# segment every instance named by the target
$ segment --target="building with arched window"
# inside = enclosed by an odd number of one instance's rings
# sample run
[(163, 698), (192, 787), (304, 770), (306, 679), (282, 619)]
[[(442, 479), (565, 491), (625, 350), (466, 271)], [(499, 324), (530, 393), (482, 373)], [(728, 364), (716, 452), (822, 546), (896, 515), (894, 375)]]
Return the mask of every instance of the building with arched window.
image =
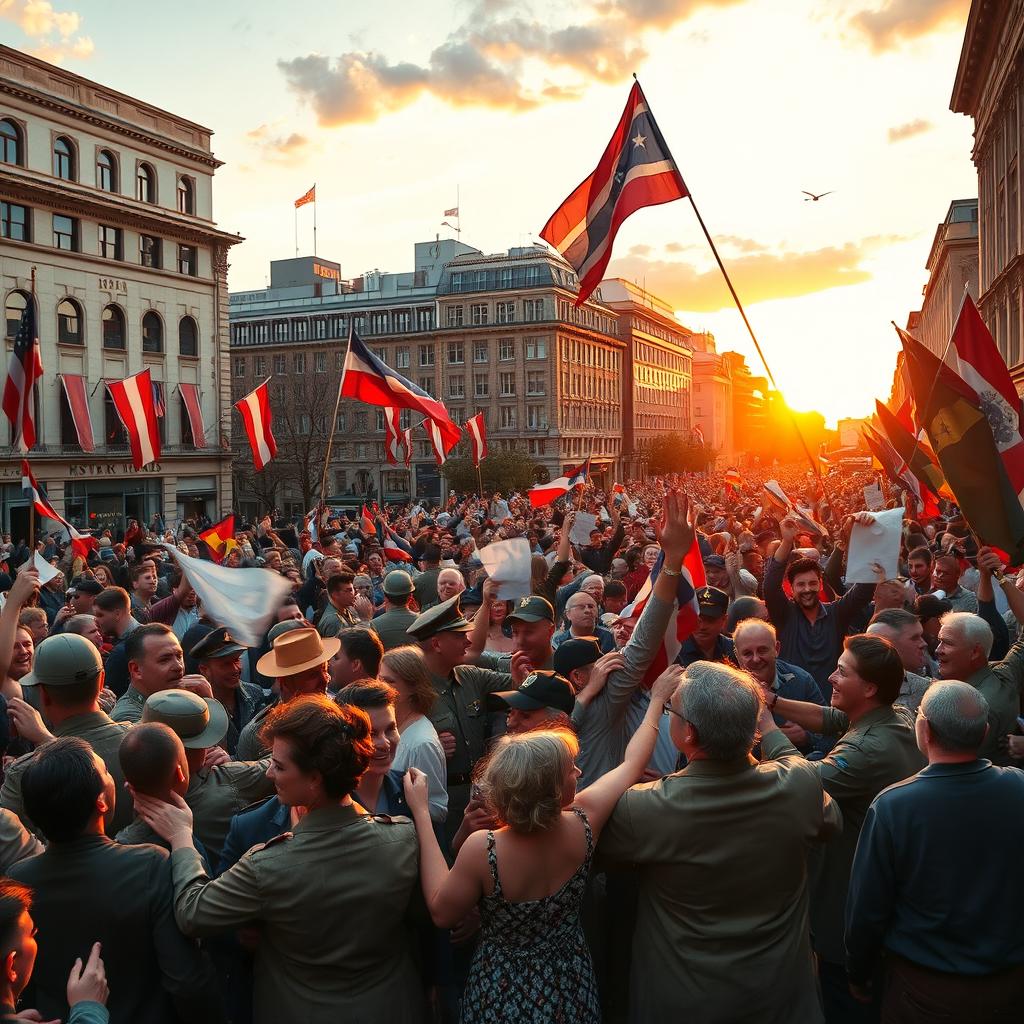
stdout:
[[(25, 305), (34, 300), (45, 376), (37, 387), (37, 445), (29, 455), (36, 478), (46, 487), (52, 505), (78, 527), (123, 529), (126, 516), (148, 521), (159, 513), (168, 525), (200, 512), (215, 517), (232, 507), (229, 402), (227, 254), (240, 237), (220, 230), (213, 221), (212, 182), (220, 163), (211, 152), (211, 130), (10, 48), (0, 46), (0, 301), (4, 303), (3, 364), (5, 370)], [(159, 388), (161, 459), (139, 472), (132, 466), (127, 440), (104, 385), (148, 368)], [(0, 527), (19, 536), (27, 523), (29, 505), (21, 492), (19, 460), (6, 418), (0, 417)]]

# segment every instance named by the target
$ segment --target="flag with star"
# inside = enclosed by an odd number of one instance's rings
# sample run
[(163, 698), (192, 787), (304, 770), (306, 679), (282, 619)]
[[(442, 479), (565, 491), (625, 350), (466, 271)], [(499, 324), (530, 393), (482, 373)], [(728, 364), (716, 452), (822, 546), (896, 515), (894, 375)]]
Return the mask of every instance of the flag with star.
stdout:
[(689, 196), (688, 191), (650, 110), (639, 83), (635, 81), (617, 127), (596, 168), (556, 210), (540, 233), (576, 270), (580, 283), (576, 306), (582, 305), (601, 280), (611, 256), (613, 242), (620, 225), (629, 215), (644, 207), (658, 205)]

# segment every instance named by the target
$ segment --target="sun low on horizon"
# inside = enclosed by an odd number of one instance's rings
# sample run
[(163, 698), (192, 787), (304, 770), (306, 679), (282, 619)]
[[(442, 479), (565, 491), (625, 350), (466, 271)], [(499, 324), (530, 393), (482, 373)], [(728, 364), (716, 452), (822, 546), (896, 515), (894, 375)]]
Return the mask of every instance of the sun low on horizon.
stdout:
[[(575, 0), (554, 7), (517, 0), (381, 0), (370, 8), (339, 4), (287, 15), (270, 0), (210, 5), (184, 0), (181, 17), (160, 25), (161, 51), (188, 55), (188, 74), (152, 75), (150, 30), (129, 25), (124, 2), (8, 0), (0, 5), (3, 41), (212, 128), (215, 155), (225, 162), (214, 182), (215, 220), (247, 239), (232, 252), (231, 289), (263, 287), (271, 260), (295, 255), (295, 199), (317, 183), (317, 251), (354, 277), (368, 269), (410, 271), (414, 243), (448, 233), (443, 210), (460, 205), (462, 240), (488, 253), (530, 243), (562, 199), (593, 169), (617, 122), (636, 72), (671, 152), (728, 268), (775, 377), (791, 407), (822, 411), (828, 421), (870, 413), (874, 397), (888, 397), (898, 344), (890, 320), (901, 324), (920, 306), (931, 242), (952, 201), (977, 196), (970, 121), (948, 110), (969, 4), (966, 0)], [(764, 372), (687, 199), (636, 213), (620, 229), (608, 275), (633, 280), (670, 304), (687, 328), (714, 332), (718, 349), (744, 352), (755, 375)], [(300, 217), (300, 251), (312, 252), (308, 218)]]

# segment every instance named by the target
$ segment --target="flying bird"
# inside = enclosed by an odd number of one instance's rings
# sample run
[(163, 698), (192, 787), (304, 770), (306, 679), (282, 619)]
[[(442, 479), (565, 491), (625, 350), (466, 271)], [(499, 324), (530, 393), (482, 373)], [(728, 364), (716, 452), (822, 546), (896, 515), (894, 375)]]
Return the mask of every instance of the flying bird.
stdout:
[(804, 195), (807, 197), (804, 201), (812, 201), (817, 202), (826, 195), (833, 194), (831, 190), (820, 194), (815, 194), (802, 190)]

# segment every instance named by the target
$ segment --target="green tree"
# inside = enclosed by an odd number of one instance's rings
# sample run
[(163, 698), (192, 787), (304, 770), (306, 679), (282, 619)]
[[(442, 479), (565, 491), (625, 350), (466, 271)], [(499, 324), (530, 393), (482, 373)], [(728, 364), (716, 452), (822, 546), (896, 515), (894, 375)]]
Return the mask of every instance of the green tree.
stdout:
[[(511, 491), (525, 491), (539, 480), (538, 471), (542, 470), (531, 457), (521, 450), (493, 452), (481, 462), (480, 474), (485, 492), (501, 491), (506, 494)], [(469, 457), (448, 458), (441, 470), (451, 488), (457, 492), (476, 493), (479, 488), (476, 469)]]
[(705, 471), (708, 464), (714, 459), (714, 453), (710, 448), (690, 443), (677, 433), (673, 432), (655, 437), (646, 448), (648, 472), (658, 475), (673, 473)]

